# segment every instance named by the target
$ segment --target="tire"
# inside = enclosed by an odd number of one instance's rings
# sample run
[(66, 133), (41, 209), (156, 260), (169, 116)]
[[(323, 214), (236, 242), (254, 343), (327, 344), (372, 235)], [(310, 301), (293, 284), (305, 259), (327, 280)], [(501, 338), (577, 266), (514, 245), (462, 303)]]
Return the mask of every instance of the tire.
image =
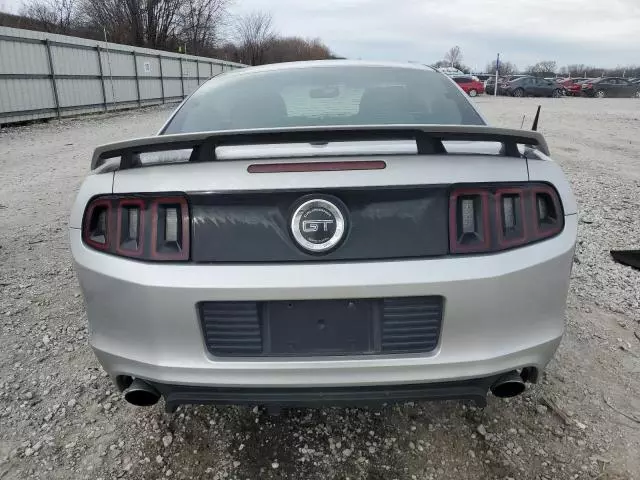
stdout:
[(607, 95), (605, 91), (603, 90), (597, 90), (594, 94), (595, 97), (598, 98), (606, 98)]
[(512, 92), (512, 96), (515, 97), (520, 98), (524, 97), (524, 90), (521, 88), (517, 88)]
[(559, 98), (563, 96), (562, 93), (563, 92), (559, 89), (556, 89), (552, 91), (552, 97), (555, 98)]
[(473, 89), (471, 89), (468, 93), (469, 96), (472, 97), (476, 97), (478, 94), (477, 90)]
[(640, 98), (640, 90), (638, 90), (638, 92), (637, 90), (633, 96), (635, 98)]

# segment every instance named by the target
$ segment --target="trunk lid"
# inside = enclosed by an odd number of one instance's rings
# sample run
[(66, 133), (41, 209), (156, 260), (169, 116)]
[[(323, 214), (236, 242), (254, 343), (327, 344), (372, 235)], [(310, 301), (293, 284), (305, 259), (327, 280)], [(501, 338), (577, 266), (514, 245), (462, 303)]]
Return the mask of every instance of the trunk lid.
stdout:
[[(431, 257), (447, 255), (449, 247), (449, 193), (451, 183), (522, 182), (528, 179), (526, 160), (522, 158), (461, 153), (457, 155), (449, 154), (440, 155), (378, 155), (310, 157), (235, 160), (155, 166), (114, 172), (114, 193), (186, 192), (190, 206), (191, 220), (191, 260), (197, 263), (248, 262), (352, 261)], [(341, 247), (318, 255), (311, 255), (297, 244), (292, 237), (294, 212), (306, 199), (328, 199), (344, 212), (346, 235)], [(371, 170), (321, 171), (262, 173), (249, 173), (249, 166), (302, 162), (310, 164), (332, 161), (343, 163), (368, 161), (384, 162), (386, 168)]]

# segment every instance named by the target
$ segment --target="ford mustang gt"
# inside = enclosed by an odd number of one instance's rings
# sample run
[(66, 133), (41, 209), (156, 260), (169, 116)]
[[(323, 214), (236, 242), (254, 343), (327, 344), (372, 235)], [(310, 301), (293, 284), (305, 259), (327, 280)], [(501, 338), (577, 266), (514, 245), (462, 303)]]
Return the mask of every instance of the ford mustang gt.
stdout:
[(433, 69), (419, 65), (342, 61), (320, 61), (247, 68), (211, 78), (179, 106), (156, 136), (98, 146), (70, 215), (70, 241), (78, 278), (86, 301), (91, 344), (99, 361), (131, 404), (152, 405), (162, 397), (169, 412), (182, 404), (304, 405), (399, 401), (410, 399), (468, 399), (484, 405), (489, 391), (500, 398), (517, 395), (538, 379), (559, 345), (564, 329), (564, 313), (577, 230), (576, 203), (561, 169), (552, 159), (545, 139), (539, 132), (492, 127), (451, 79)]

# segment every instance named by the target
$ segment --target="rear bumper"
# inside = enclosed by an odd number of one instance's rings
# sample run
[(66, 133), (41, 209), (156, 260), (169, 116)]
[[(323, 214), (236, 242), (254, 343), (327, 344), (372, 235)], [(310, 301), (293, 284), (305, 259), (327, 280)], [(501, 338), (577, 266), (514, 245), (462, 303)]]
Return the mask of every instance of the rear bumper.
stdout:
[(384, 403), (401, 402), (419, 400), (472, 400), (480, 407), (486, 406), (486, 395), (490, 387), (499, 379), (500, 375), (488, 377), (451, 382), (373, 386), (325, 387), (297, 388), (258, 388), (206, 387), (152, 383), (153, 387), (164, 396), (166, 411), (173, 412), (179, 406), (185, 404), (254, 405), (285, 407), (311, 407), (334, 406), (377, 405)]
[[(142, 378), (154, 384), (229, 388), (317, 388), (436, 383), (484, 378), (524, 367), (544, 368), (557, 349), (564, 330), (564, 314), (577, 227), (576, 215), (569, 215), (561, 234), (544, 242), (494, 255), (399, 261), (311, 264), (245, 265), (169, 265), (147, 264), (106, 255), (87, 248), (82, 244), (79, 230), (71, 229), (71, 245), (77, 272), (87, 305), (91, 345), (104, 368), (114, 377), (125, 375)], [(439, 346), (432, 352), (421, 354), (308, 358), (217, 358), (207, 353), (196, 308), (197, 302), (223, 300), (281, 300), (417, 296), (440, 295), (446, 299)]]

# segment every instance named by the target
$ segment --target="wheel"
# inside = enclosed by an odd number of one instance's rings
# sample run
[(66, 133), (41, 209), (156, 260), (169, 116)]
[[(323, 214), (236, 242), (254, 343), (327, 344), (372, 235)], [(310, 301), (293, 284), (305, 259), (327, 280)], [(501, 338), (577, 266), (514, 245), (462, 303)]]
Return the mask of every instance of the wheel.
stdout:
[(521, 88), (517, 88), (512, 92), (512, 96), (517, 97), (519, 98), (524, 96), (524, 90)]
[(475, 89), (471, 89), (468, 93), (469, 96), (471, 97), (475, 97), (479, 94), (478, 93)]
[(634, 97), (636, 98), (640, 98), (640, 90), (639, 90), (635, 92)]
[(562, 91), (559, 89), (555, 89), (554, 91), (553, 89), (552, 96), (554, 98), (558, 98), (562, 97)]
[(606, 96), (606, 92), (603, 90), (597, 90), (594, 95), (595, 97), (600, 98), (605, 98)]

